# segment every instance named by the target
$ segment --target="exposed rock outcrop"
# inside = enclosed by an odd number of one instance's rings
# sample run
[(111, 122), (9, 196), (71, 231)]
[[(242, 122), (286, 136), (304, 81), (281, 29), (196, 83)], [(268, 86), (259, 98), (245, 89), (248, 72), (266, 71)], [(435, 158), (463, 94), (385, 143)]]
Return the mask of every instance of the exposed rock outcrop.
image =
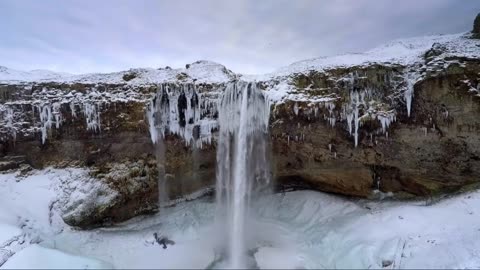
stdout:
[(476, 36), (474, 37), (480, 38), (480, 12), (476, 17), (474, 21), (472, 33)]
[(125, 220), (133, 216), (152, 212), (158, 209), (158, 201), (157, 172), (154, 164), (146, 164), (144, 160), (141, 160), (133, 162), (113, 163), (107, 163), (102, 166), (92, 169), (91, 175), (75, 175), (62, 179), (62, 218), (68, 225), (86, 228), (98, 225), (103, 225)]

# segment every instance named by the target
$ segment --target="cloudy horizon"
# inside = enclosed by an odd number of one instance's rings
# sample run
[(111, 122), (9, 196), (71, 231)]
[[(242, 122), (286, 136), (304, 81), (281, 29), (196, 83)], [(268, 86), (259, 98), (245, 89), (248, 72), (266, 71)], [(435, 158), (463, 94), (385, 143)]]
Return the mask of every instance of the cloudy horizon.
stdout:
[(362, 52), (394, 39), (436, 34), (450, 34), (470, 31), (476, 14), (480, 11), (480, 1), (463, 1), (460, 6), (457, 0), (399, 1), (390, 0), (378, 1), (361, 0), (353, 1), (288, 1), (284, 0), (256, 1), (187, 0), (171, 1), (132, 0), (112, 1), (73, 1), (51, 0), (44, 1), (26, 0), (1, 0), (0, 4), (2, 32), (0, 43), (0, 65), (20, 70), (47, 69), (59, 72), (79, 73), (120, 71), (136, 67), (149, 67), (156, 68), (168, 66), (178, 68), (198, 60), (211, 60), (222, 64), (235, 72), (247, 74), (268, 73), (293, 62), (311, 58), (353, 52)]

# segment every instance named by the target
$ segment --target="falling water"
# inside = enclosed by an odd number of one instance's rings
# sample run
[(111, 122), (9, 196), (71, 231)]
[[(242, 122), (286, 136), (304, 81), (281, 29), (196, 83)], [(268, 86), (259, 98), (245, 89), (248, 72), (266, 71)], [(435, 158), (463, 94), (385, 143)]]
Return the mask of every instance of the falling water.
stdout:
[(269, 186), (270, 172), (268, 153), (268, 125), (270, 113), (270, 106), (262, 91), (257, 88), (256, 83), (236, 82), (227, 85), (218, 105), (210, 104), (207, 99), (202, 99), (202, 93), (197, 92), (195, 85), (185, 85), (163, 84), (159, 86), (147, 112), (152, 142), (155, 144), (156, 150), (157, 167), (159, 171), (159, 201), (160, 205), (168, 199), (165, 182), (165, 149), (164, 138), (167, 133), (178, 135), (184, 139), (186, 144), (194, 147), (194, 152), (205, 142), (211, 142), (212, 132), (217, 126), (214, 116), (218, 113), (218, 122), (219, 130), (217, 142), (217, 221), (222, 230), (226, 246), (221, 248), (225, 251), (227, 266), (234, 268), (244, 268), (250, 266), (247, 262), (247, 253), (253, 247), (249, 240), (248, 232), (253, 230), (248, 221), (253, 214), (249, 206), (256, 195), (263, 191)]
[(270, 171), (267, 154), (268, 142), (267, 138), (268, 133), (269, 109), (268, 102), (263, 94), (254, 83), (239, 82), (228, 85), (221, 100), (219, 112), (219, 133), (217, 155), (217, 202), (218, 208), (217, 221), (222, 226), (228, 240), (226, 251), (229, 267), (236, 268), (247, 268), (246, 261), (247, 251), (251, 248), (247, 242), (248, 237), (246, 233), (253, 228), (247, 228), (250, 214), (249, 207), (252, 198), (268, 185), (270, 177)]

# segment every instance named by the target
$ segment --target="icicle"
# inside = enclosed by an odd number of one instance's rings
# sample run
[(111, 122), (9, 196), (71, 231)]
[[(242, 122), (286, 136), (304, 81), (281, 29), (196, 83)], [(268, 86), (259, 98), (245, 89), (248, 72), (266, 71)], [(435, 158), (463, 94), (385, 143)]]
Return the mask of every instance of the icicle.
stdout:
[(348, 113), (347, 116), (347, 122), (350, 136), (351, 134), (352, 136), (352, 125), (353, 117), (353, 113)]
[(334, 127), (336, 122), (336, 118), (334, 114), (335, 104), (333, 103), (326, 103), (327, 109), (328, 107), (329, 115), (328, 120), (331, 127)]
[(406, 85), (406, 89), (404, 93), (404, 96), (407, 108), (407, 114), (409, 118), (411, 114), (411, 106), (414, 93), (414, 85), (416, 81), (415, 74), (413, 74), (407, 73), (405, 76)]
[(41, 125), (40, 130), (41, 128), (42, 140), (42, 144), (44, 144), (47, 138), (47, 133), (50, 128), (51, 130), (52, 120), (52, 111), (50, 105), (47, 104), (42, 106), (38, 106), (39, 113)]
[(152, 99), (150, 102), (149, 108), (147, 111), (147, 118), (149, 125), (149, 129), (151, 137), (151, 141), (155, 144), (157, 143), (158, 135), (157, 128), (156, 130), (155, 123), (154, 114), (155, 110), (154, 107), (154, 103)]
[(380, 121), (382, 128), (382, 133), (386, 133), (388, 128), (391, 124), (393, 122), (396, 120), (396, 116), (395, 116), (394, 112), (389, 112), (387, 113), (382, 113), (377, 115), (377, 119)]
[(328, 118), (329, 122), (329, 123), (331, 127), (335, 127), (336, 122), (336, 118), (334, 117), (330, 117)]
[(71, 114), (73, 118), (76, 118), (77, 117), (75, 109), (75, 104), (72, 102), (70, 102), (69, 107), (70, 105)]
[(54, 103), (53, 106), (53, 113), (55, 120), (56, 129), (58, 129), (60, 126), (63, 120), (61, 112), (61, 104), (59, 103)]
[(355, 128), (354, 131), (354, 135), (355, 147), (359, 146), (358, 145), (358, 137), (359, 123), (360, 125), (359, 118), (359, 112), (360, 98), (364, 99), (363, 98), (363, 94), (362, 96), (361, 94), (359, 98), (359, 93), (356, 91), (352, 92), (351, 93), (351, 98), (354, 105), (354, 111), (353, 109), (354, 119)]
[(299, 107), (297, 102), (295, 102), (293, 109), (296, 116), (298, 116), (299, 111)]
[(14, 141), (16, 140), (16, 130), (13, 124), (14, 120), (14, 113), (12, 108), (8, 107), (4, 115), (4, 120), (6, 123), (6, 128), (8, 128), (9, 129), (11, 134)]
[(355, 107), (354, 115), (355, 127), (354, 137), (355, 143), (355, 147), (359, 146), (358, 145), (358, 138), (359, 120), (359, 111), (358, 104), (356, 104)]
[(84, 103), (84, 114), (86, 121), (87, 126), (87, 130), (97, 132), (101, 130), (100, 113), (97, 107), (98, 105), (88, 103)]
[(444, 118), (447, 119), (448, 119), (449, 115), (449, 112), (446, 108), (445, 111), (443, 113)]
[(195, 147), (201, 148), (204, 143), (211, 143), (213, 134), (211, 132), (219, 127), (213, 116), (218, 112), (218, 105), (216, 101), (211, 98), (203, 98), (203, 95), (197, 92), (194, 85), (187, 84), (179, 86), (168, 84), (159, 85), (156, 96), (151, 100), (149, 108), (146, 113), (151, 137), (153, 143), (157, 142), (158, 135), (164, 137), (166, 132), (180, 136), (185, 141), (186, 146), (194, 142)]

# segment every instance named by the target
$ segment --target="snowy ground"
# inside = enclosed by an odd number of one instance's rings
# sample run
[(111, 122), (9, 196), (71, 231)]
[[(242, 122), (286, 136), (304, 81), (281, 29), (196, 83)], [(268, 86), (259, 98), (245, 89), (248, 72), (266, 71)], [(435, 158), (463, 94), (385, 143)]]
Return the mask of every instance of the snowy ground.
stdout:
[[(251, 232), (251, 263), (261, 268), (383, 268), (480, 268), (480, 192), (465, 194), (428, 206), (421, 202), (415, 203), (350, 201), (343, 198), (311, 191), (298, 191), (262, 197), (254, 208), (259, 216), (249, 225), (256, 227)], [(221, 235), (213, 223), (215, 207), (212, 198), (204, 198), (178, 204), (174, 207), (166, 208), (158, 215), (137, 218), (111, 228), (101, 228), (89, 231), (79, 231), (64, 225), (58, 213), (58, 198), (62, 196), (61, 181), (78, 173), (79, 169), (37, 171), (27, 177), (18, 177), (14, 174), (0, 174), (0, 264), (2, 268), (207, 268), (222, 267), (220, 247), (222, 242)], [(176, 242), (164, 249), (155, 242), (154, 233)]]

